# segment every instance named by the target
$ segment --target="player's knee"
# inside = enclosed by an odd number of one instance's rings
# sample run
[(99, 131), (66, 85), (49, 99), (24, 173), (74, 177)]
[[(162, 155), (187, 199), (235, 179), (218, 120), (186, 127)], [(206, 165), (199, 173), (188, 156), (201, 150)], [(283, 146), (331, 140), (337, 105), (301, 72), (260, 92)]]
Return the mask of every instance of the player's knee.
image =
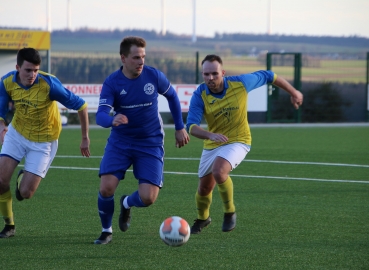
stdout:
[(213, 187), (211, 186), (199, 186), (198, 189), (198, 194), (201, 196), (205, 196), (209, 195), (212, 191)]
[(28, 199), (32, 198), (35, 192), (30, 190), (20, 190), (20, 194), (24, 199)]
[(111, 189), (100, 189), (100, 194), (104, 197), (110, 197), (114, 195), (115, 190)]
[(6, 192), (10, 189), (9, 181), (5, 181), (4, 179), (0, 177), (0, 194), (2, 194)]
[(100, 187), (100, 194), (104, 197), (110, 197), (114, 195), (116, 188), (116, 186), (114, 185), (105, 184), (101, 184)]
[(213, 176), (217, 184), (220, 184), (224, 182), (228, 177), (228, 172), (222, 171), (224, 170), (216, 169), (214, 170), (213, 171)]
[(148, 196), (150, 197), (141, 197), (141, 201), (147, 206), (149, 206), (153, 204), (156, 200), (156, 197), (152, 196)]

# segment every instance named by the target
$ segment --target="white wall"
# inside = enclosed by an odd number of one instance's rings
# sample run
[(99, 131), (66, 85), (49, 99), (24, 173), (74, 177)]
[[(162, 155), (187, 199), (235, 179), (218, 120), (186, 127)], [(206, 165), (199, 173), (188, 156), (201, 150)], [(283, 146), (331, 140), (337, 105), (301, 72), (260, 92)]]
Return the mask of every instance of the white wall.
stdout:
[(13, 70), (15, 70), (16, 62), (17, 51), (10, 51), (0, 50), (0, 77), (4, 76), (4, 75)]

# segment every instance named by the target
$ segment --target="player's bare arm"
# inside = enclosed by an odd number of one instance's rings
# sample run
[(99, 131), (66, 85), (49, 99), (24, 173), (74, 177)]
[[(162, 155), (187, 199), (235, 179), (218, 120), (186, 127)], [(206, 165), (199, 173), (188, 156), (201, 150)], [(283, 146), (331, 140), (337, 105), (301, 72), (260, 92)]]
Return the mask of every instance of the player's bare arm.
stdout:
[(180, 129), (182, 130), (177, 130), (175, 131), (176, 145), (177, 148), (180, 148), (186, 145), (190, 140), (190, 138), (186, 130), (184, 129)]
[(87, 138), (83, 138), (81, 144), (80, 143), (80, 148), (82, 156), (88, 157), (90, 156), (89, 143), (90, 145), (90, 140), (87, 136)]
[(112, 124), (114, 126), (118, 126), (122, 124), (126, 124), (128, 123), (128, 119), (125, 115), (121, 114), (117, 114), (116, 116), (115, 114)]
[(301, 92), (297, 90), (287, 81), (283, 78), (281, 77), (277, 77), (273, 84), (281, 88), (290, 94), (291, 98), (291, 102), (293, 105), (295, 109), (297, 109), (302, 105), (303, 101), (303, 96)]
[(291, 96), (291, 98), (290, 96), (291, 102), (295, 108), (296, 109), (297, 109), (302, 105), (303, 101), (303, 97), (302, 93), (296, 90)]
[(89, 148), (90, 144), (89, 133), (88, 135), (89, 129), (88, 110), (86, 106), (83, 110), (79, 111), (78, 112), (79, 119), (80, 121), (82, 136), (82, 140), (80, 145), (80, 149), (82, 156), (88, 157), (90, 156), (90, 152)]
[(8, 129), (7, 126), (6, 126), (4, 121), (0, 120), (0, 145), (2, 145), (3, 144), (5, 135)]
[(200, 139), (208, 139), (215, 142), (220, 143), (224, 143), (228, 141), (228, 137), (222, 134), (218, 133), (213, 133), (206, 130), (199, 126), (196, 126), (196, 125), (191, 128), (191, 135), (192, 135)]

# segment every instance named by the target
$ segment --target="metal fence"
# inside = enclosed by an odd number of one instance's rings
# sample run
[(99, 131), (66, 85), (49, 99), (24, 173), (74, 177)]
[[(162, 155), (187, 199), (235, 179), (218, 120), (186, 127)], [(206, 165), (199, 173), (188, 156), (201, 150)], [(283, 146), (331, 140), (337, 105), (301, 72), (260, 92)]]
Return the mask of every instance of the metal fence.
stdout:
[[(354, 54), (341, 57), (337, 54), (329, 55), (325, 54), (310, 56), (302, 54), (302, 81), (311, 82), (328, 82), (351, 83), (367, 83), (367, 70), (368, 60), (361, 58)], [(162, 70), (173, 83), (196, 83), (201, 81), (199, 70), (201, 60), (206, 56), (207, 52), (157, 52), (148, 52), (146, 58), (146, 64), (151, 65)], [(110, 53), (74, 53), (51, 52), (51, 72), (59, 77), (67, 76), (62, 73), (70, 73), (68, 83), (77, 83), (80, 79), (75, 72), (75, 68), (69, 66), (67, 71), (60, 72), (60, 65), (63, 61), (72, 63), (72, 60), (80, 59), (82, 65), (87, 65), (92, 63), (104, 67), (103, 72), (106, 76), (121, 65), (119, 55)], [(233, 75), (252, 72), (256, 70), (266, 69), (266, 54), (252, 55), (231, 55), (219, 53), (224, 63), (224, 68), (228, 75)], [(293, 64), (288, 56), (283, 59), (278, 60), (278, 64), (273, 66), (275, 72), (279, 74), (288, 80), (293, 80)], [(170, 77), (173, 70), (170, 65), (175, 63), (175, 71), (186, 70), (190, 68), (192, 72), (191, 78), (182, 78), (179, 76)], [(91, 66), (84, 66), (83, 72), (88, 75), (91, 71)], [(112, 63), (110, 67), (105, 68), (107, 62)]]
[[(366, 58), (352, 54), (316, 54), (312, 55), (302, 54), (301, 61), (301, 90), (305, 96), (305, 102), (301, 114), (301, 122), (365, 122), (369, 120), (368, 107), (368, 80), (369, 52)], [(51, 52), (51, 71), (64, 83), (102, 83), (106, 77), (121, 65), (119, 55), (115, 54), (83, 53), (63, 53)], [(197, 84), (202, 82), (200, 63), (208, 52), (196, 51), (198, 52), (189, 51), (183, 52), (147, 51), (146, 64), (162, 70), (173, 84)], [(236, 75), (266, 69), (266, 52), (258, 55), (233, 55), (226, 52), (218, 54), (222, 57), (227, 75)], [(270, 122), (292, 122), (296, 120), (292, 109), (286, 109), (285, 103), (287, 98), (283, 92), (274, 99), (274, 112)], [(294, 79), (294, 65), (291, 57), (286, 55), (273, 60), (272, 70), (292, 83)], [(261, 122), (266, 122), (267, 117), (263, 115), (254, 117), (251, 113), (250, 121)]]

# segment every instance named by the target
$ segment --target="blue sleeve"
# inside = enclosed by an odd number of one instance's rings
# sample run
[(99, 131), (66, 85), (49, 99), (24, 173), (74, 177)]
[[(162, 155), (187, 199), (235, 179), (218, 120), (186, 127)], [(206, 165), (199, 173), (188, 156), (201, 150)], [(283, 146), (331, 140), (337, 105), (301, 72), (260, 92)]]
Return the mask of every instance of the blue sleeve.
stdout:
[(9, 107), (9, 102), (10, 98), (7, 92), (6, 91), (3, 81), (0, 81), (0, 119), (3, 119), (5, 122), (7, 111), (8, 113)]
[(101, 126), (105, 128), (111, 127), (114, 117), (110, 115), (111, 110), (113, 109), (114, 99), (114, 93), (112, 85), (111, 87), (111, 82), (110, 77), (104, 81), (100, 95), (99, 101), (99, 105), (98, 109), (96, 113), (96, 123)]
[(101, 106), (107, 105), (106, 106), (110, 107), (110, 109), (114, 107), (115, 94), (114, 93), (114, 87), (113, 83), (115, 78), (111, 79), (110, 76), (104, 81), (102, 87), (99, 99), (99, 106), (98, 110)]
[(240, 80), (244, 85), (247, 91), (248, 92), (249, 92), (257, 88), (266, 84), (271, 83), (274, 81), (275, 76), (274, 72), (273, 72), (269, 70), (260, 70), (255, 72), (247, 74), (243, 74), (238, 76), (229, 76), (232, 78), (237, 77), (239, 78), (235, 80)]
[(112, 124), (114, 117), (110, 115), (111, 107), (107, 106), (99, 106), (98, 110), (96, 114), (96, 124), (101, 126), (102, 127), (107, 128), (112, 126)]
[(157, 70), (156, 69), (158, 77), (158, 93), (165, 96), (165, 95), (171, 88), (175, 91), (171, 85), (169, 81), (166, 77), (161, 71)]
[(177, 94), (175, 90), (172, 86), (169, 81), (166, 77), (160, 70), (155, 70), (157, 71), (158, 79), (158, 93), (162, 95), (167, 99), (170, 110), (175, 124), (175, 128), (176, 130), (180, 130), (184, 128), (184, 125), (182, 117), (182, 113), (180, 103)]
[(188, 113), (187, 118), (186, 128), (188, 132), (190, 131), (190, 127), (195, 124), (196, 125), (200, 125), (201, 123), (204, 112), (204, 103), (202, 99), (200, 89), (199, 91), (199, 87), (193, 94), (190, 101), (190, 105)]
[(175, 124), (175, 128), (176, 130), (180, 130), (184, 128), (184, 124), (182, 118), (182, 113), (180, 103), (176, 92), (174, 88), (170, 85), (169, 89), (164, 94), (164, 98), (165, 96), (168, 101), (169, 107)]
[(65, 88), (62, 84), (56, 77), (52, 76), (43, 76), (41, 75), (43, 79), (47, 81), (49, 83), (50, 87), (50, 100), (54, 100), (59, 102), (67, 108), (70, 109), (75, 110), (79, 110), (84, 106), (85, 102), (82, 98), (76, 95), (71, 91)]

